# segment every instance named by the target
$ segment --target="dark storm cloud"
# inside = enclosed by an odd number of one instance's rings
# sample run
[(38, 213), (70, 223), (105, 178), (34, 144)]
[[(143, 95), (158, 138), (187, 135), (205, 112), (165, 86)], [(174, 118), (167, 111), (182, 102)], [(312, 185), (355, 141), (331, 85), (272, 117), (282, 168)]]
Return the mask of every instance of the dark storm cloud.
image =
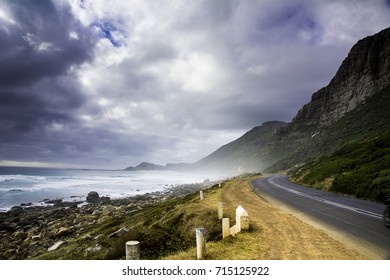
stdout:
[(35, 130), (39, 133), (43, 133), (45, 127), (54, 123), (66, 123), (73, 120), (73, 114), (75, 110), (85, 102), (85, 97), (80, 93), (76, 87), (72, 86), (73, 80), (64, 77), (47, 80), (42, 80), (31, 86), (20, 89), (11, 88), (0, 91), (0, 125), (1, 134), (0, 139), (16, 139), (22, 136), (24, 132)]
[[(72, 65), (81, 63), (90, 58), (91, 40), (92, 39), (86, 30), (80, 30), (81, 26), (72, 16), (69, 10), (65, 8), (60, 10), (49, 1), (5, 1), (16, 24), (7, 25), (7, 29), (0, 29), (0, 85), (2, 88), (12, 86), (18, 87), (31, 84), (43, 78), (56, 76), (64, 73)], [(79, 37), (77, 40), (70, 36), (71, 32), (77, 33)]]
[(37, 134), (44, 132), (44, 128), (54, 122), (59, 123), (64, 123), (73, 119), (73, 112), (85, 102), (85, 98), (77, 87), (77, 83), (69, 72), (70, 67), (78, 65), (91, 59), (91, 48), (93, 44), (93, 38), (90, 32), (82, 27), (65, 6), (56, 6), (50, 1), (6, 1), (5, 5), (13, 22), (5, 22), (5, 28), (0, 28), (0, 139), (9, 141), (24, 137), (23, 132), (35, 130)]

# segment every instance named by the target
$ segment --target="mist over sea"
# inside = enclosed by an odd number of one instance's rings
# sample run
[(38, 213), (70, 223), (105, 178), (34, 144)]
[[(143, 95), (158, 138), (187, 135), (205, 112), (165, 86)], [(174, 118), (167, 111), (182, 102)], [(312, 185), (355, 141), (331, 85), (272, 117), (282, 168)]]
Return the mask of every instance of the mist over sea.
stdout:
[(102, 170), (83, 170), (63, 169), (41, 168), (17, 167), (0, 167), (0, 211), (6, 211), (15, 206), (30, 203), (33, 205), (41, 205), (44, 199), (62, 199), (65, 201), (77, 201), (84, 200), (90, 191), (97, 191), (100, 196), (108, 196), (113, 199), (126, 197), (158, 191), (163, 191), (170, 187), (184, 184), (201, 183), (206, 179), (214, 180), (220, 178), (208, 176), (204, 174), (193, 174), (174, 171), (124, 171)]

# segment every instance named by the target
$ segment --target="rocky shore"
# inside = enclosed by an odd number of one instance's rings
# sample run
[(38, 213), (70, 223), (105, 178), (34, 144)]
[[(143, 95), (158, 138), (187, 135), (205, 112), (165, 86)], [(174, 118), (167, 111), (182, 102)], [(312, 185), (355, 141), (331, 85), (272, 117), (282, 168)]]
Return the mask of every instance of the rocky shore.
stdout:
[[(0, 259), (27, 259), (38, 255), (43, 252), (55, 250), (67, 242), (68, 239), (86, 238), (83, 234), (83, 230), (87, 227), (102, 224), (108, 221), (113, 221), (118, 218), (129, 214), (146, 206), (155, 204), (168, 199), (178, 197), (182, 197), (188, 194), (210, 187), (212, 185), (209, 181), (207, 185), (203, 183), (184, 185), (170, 188), (162, 192), (157, 192), (120, 199), (111, 200), (109, 197), (99, 197), (98, 192), (90, 192), (87, 197), (87, 201), (67, 202), (60, 200), (45, 201), (49, 206), (16, 206), (7, 212), (0, 213)], [(88, 248), (91, 250), (97, 250), (100, 248)]]

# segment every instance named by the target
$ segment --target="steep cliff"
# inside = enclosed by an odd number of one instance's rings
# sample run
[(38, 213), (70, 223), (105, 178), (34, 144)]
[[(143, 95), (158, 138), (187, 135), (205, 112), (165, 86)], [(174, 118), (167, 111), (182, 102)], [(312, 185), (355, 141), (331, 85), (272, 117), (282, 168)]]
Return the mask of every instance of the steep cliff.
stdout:
[(328, 85), (312, 95), (311, 102), (303, 106), (296, 116), (293, 120), (291, 125), (299, 127), (313, 124), (319, 126), (325, 126), (339, 119), (364, 101), (369, 96), (383, 89), (389, 83), (390, 77), (390, 27), (375, 35), (364, 38), (354, 45), (340, 67), (335, 76)]

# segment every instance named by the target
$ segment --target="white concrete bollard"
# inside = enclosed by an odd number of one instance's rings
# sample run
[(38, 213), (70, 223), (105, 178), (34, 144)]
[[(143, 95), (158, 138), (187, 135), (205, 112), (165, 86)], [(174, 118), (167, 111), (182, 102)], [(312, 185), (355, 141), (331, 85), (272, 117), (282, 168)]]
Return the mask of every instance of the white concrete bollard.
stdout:
[(202, 201), (204, 199), (203, 190), (201, 190), (200, 193), (200, 200)]
[(228, 218), (223, 218), (222, 221), (222, 237), (223, 239), (230, 236), (230, 219)]
[(236, 223), (237, 231), (240, 232), (243, 230), (248, 230), (249, 228), (249, 216), (247, 212), (242, 206), (238, 206), (236, 209)]
[(218, 202), (218, 219), (222, 219), (223, 217), (223, 204), (222, 202)]
[(138, 241), (127, 241), (126, 244), (126, 260), (139, 260), (140, 258), (140, 245)]
[(196, 228), (196, 235), (197, 253), (197, 258), (198, 260), (202, 260), (205, 258), (206, 254), (206, 240), (205, 229), (203, 228)]

